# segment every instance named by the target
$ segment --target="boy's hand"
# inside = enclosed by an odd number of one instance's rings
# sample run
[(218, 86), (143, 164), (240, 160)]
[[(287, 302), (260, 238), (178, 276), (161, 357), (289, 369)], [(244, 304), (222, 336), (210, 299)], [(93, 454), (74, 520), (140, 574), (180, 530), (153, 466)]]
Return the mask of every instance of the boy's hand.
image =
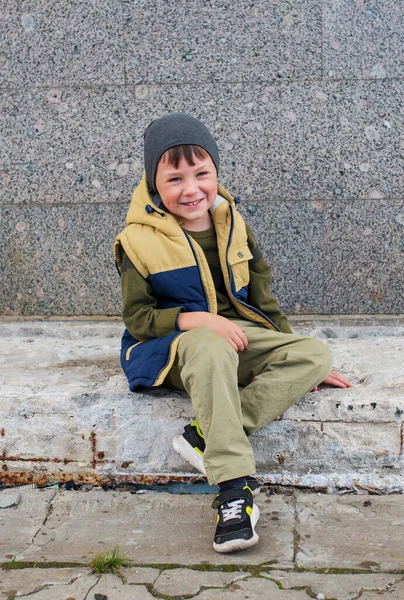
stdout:
[(184, 312), (179, 314), (178, 319), (178, 324), (180, 329), (186, 331), (198, 327), (204, 327), (213, 331), (225, 339), (233, 348), (237, 352), (243, 351), (248, 345), (248, 340), (245, 334), (245, 330), (241, 327), (224, 317), (206, 312), (192, 312), (188, 313)]
[(228, 319), (219, 315), (215, 315), (207, 313), (208, 318), (205, 326), (228, 341), (229, 344), (238, 352), (242, 352), (248, 345), (248, 340), (245, 334), (245, 329), (239, 326)]
[[(351, 383), (345, 379), (343, 375), (335, 371), (331, 371), (329, 375), (323, 380), (322, 384), (329, 385), (336, 387), (344, 388), (348, 388), (353, 387)], [(318, 386), (317, 385), (312, 391), (318, 391)]]

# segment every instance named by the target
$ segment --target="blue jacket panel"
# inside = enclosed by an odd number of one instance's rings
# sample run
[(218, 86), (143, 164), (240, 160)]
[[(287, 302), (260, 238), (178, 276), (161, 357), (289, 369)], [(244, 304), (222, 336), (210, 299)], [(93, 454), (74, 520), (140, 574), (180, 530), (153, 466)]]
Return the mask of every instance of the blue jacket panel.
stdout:
[[(166, 272), (156, 273), (151, 275), (146, 279), (150, 284), (153, 290), (153, 295), (158, 301), (158, 308), (168, 308), (182, 305), (188, 311), (209, 311), (208, 304), (202, 286), (199, 270), (197, 266), (171, 270)], [(183, 285), (185, 280), (187, 284), (185, 288)], [(179, 292), (183, 289), (183, 293)]]
[[(128, 380), (130, 390), (135, 391), (142, 387), (150, 387), (154, 385), (159, 373), (163, 370), (167, 363), (167, 358), (170, 353), (170, 348), (172, 343), (181, 333), (180, 331), (172, 333), (164, 337), (138, 343), (136, 339), (131, 336), (126, 328), (122, 337), (120, 358), (122, 367)], [(129, 354), (127, 359), (128, 350)]]
[[(122, 340), (121, 351), (121, 365), (128, 380), (130, 389), (134, 391), (140, 387), (148, 387), (156, 385), (160, 374), (167, 364), (171, 356), (171, 344), (182, 331), (175, 332), (163, 337), (140, 342), (136, 339), (125, 329)], [(158, 308), (162, 309), (166, 308), (182, 306), (185, 311), (190, 312), (205, 311), (209, 310), (198, 267), (194, 266), (150, 275), (147, 279), (153, 290), (153, 294), (158, 301)], [(187, 294), (178, 294), (181, 289)], [(183, 285), (185, 280), (187, 286)]]

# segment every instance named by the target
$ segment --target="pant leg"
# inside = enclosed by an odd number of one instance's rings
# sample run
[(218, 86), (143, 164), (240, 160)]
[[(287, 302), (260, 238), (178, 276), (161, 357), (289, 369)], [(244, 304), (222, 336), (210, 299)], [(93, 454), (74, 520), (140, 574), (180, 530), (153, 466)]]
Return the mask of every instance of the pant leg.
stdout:
[(217, 483), (256, 472), (252, 448), (243, 429), (243, 421), (237, 375), (239, 355), (224, 338), (205, 328), (198, 328), (186, 332), (179, 341), (176, 360), (165, 381), (168, 386), (186, 390), (190, 396), (198, 422), (205, 439), (204, 463), (209, 483)]
[(261, 328), (248, 321), (237, 321), (245, 330), (249, 343), (248, 348), (239, 354), (238, 380), (244, 387), (241, 393), (241, 401), (244, 429), (250, 434), (273, 420), (322, 381), (332, 370), (332, 356), (326, 345), (320, 341), (309, 337), (296, 334), (285, 334)]

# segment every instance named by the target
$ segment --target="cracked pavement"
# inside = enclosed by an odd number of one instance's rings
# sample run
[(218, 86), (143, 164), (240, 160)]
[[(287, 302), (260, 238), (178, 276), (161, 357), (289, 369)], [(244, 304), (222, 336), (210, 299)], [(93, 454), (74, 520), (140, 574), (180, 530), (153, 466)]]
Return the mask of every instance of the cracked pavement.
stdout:
[[(8, 600), (28, 596), (34, 600), (143, 600), (155, 598), (197, 598), (201, 600), (233, 600), (267, 598), (274, 600), (357, 600), (402, 600), (404, 596), (404, 504), (402, 495), (332, 495), (294, 491), (276, 495), (264, 488), (256, 500), (261, 510), (261, 518), (257, 527), (260, 543), (248, 551), (226, 555), (216, 554), (211, 547), (215, 513), (210, 507), (211, 495), (176, 495), (164, 493), (135, 493), (94, 489), (89, 491), (43, 490), (0, 490), (0, 595), (0, 599)], [(118, 574), (97, 575), (87, 566), (99, 551), (110, 549), (118, 544), (130, 564)]]
[(17, 597), (29, 597), (38, 600), (149, 600), (155, 598), (191, 598), (196, 597), (201, 600), (241, 600), (247, 598), (254, 600), (262, 597), (274, 600), (307, 600), (311, 598), (330, 600), (378, 600), (382, 599), (402, 600), (404, 592), (404, 574), (326, 574), (273, 570), (264, 567), (250, 572), (248, 568), (237, 570), (236, 565), (233, 572), (195, 570), (191, 568), (170, 568), (166, 565), (159, 568), (135, 567), (123, 569), (119, 575), (94, 575), (89, 568), (24, 569), (5, 572), (0, 587), (0, 598), (13, 599)]

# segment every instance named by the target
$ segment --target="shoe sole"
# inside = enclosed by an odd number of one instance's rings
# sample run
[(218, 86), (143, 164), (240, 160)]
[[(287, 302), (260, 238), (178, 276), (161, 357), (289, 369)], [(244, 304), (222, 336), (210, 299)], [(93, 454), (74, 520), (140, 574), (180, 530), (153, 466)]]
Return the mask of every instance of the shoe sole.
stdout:
[(259, 520), (260, 514), (259, 508), (253, 503), (253, 508), (251, 516), (251, 522), (253, 534), (251, 538), (247, 540), (243, 539), (239, 539), (231, 540), (222, 544), (217, 544), (213, 541), (213, 547), (216, 552), (221, 553), (229, 553), (237, 551), (245, 550), (257, 544), (259, 540), (259, 536), (255, 531), (255, 526)]
[(193, 466), (199, 472), (206, 476), (206, 471), (204, 467), (203, 461), (203, 457), (189, 444), (182, 435), (178, 435), (173, 438), (172, 445), (175, 452), (181, 456), (181, 458)]
[[(251, 492), (254, 497), (260, 494), (261, 488), (259, 485), (258, 487), (256, 487), (253, 491), (250, 487), (251, 491)], [(248, 480), (247, 482), (247, 486), (249, 486)]]
[[(206, 471), (204, 467), (203, 461), (203, 457), (192, 447), (182, 435), (178, 435), (173, 438), (172, 443), (173, 448), (176, 453), (180, 455), (182, 459), (190, 464), (198, 471), (206, 477)], [(258, 487), (252, 491), (252, 496), (257, 496), (260, 492), (262, 488)]]

